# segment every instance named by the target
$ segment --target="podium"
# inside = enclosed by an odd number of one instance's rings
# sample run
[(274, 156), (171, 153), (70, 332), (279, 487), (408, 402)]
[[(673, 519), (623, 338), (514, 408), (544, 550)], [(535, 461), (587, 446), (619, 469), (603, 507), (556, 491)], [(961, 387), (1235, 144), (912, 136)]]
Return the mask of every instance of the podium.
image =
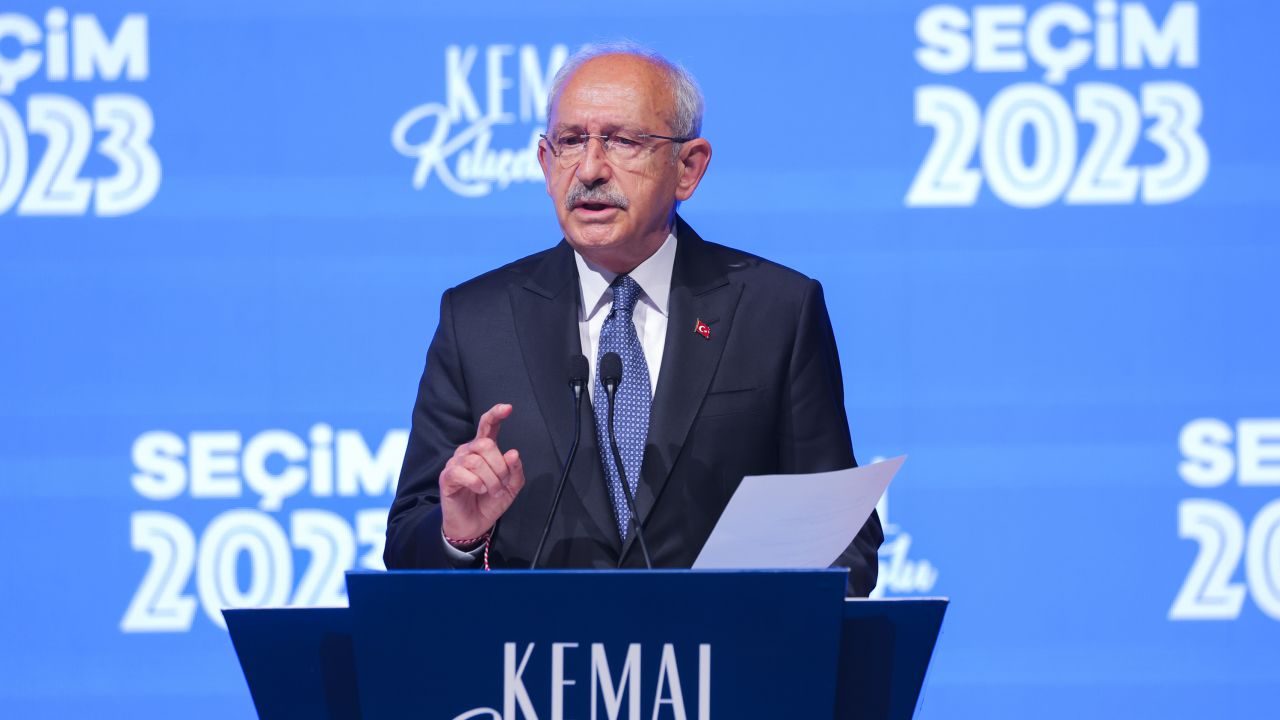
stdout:
[(622, 720), (742, 718), (911, 718), (947, 603), (946, 599), (845, 600), (845, 570), (763, 571), (415, 571), (347, 573), (349, 608), (227, 609), (224, 615), (258, 713), (263, 718), (499, 720)]

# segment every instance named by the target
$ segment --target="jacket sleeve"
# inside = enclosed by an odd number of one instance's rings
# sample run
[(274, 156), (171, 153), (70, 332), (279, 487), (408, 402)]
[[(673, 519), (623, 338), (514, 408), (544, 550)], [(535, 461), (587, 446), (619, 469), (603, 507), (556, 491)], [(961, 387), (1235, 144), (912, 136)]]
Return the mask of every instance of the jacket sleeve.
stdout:
[(458, 553), (449, 553), (443, 538), (438, 478), (445, 464), (458, 446), (473, 439), (476, 421), (468, 403), (464, 374), (456, 340), (451, 291), (446, 291), (442, 297), (439, 323), (429, 348), (413, 411), (411, 431), (394, 501), (389, 512), (384, 558), (387, 569), (444, 568), (473, 566), (477, 558), (473, 553), (466, 563)]
[[(856, 467), (844, 404), (844, 390), (838, 353), (821, 285), (811, 280), (799, 316), (796, 337), (791, 356), (781, 428), (779, 455), (782, 471), (788, 473), (811, 473)], [(878, 550), (884, 538), (878, 516), (874, 510), (860, 531), (833, 565), (849, 568), (847, 595), (867, 596), (875, 586), (878, 572)]]

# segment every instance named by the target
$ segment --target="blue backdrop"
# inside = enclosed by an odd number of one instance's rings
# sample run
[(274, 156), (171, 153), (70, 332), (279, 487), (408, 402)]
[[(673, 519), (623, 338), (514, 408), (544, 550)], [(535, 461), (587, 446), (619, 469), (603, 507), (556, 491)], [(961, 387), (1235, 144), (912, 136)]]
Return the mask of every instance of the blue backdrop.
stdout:
[(21, 0), (0, 10), (0, 503), (0, 715), (7, 717), (250, 717), (253, 708), (217, 609), (230, 604), (343, 604), (342, 570), (376, 567), (420, 369), (444, 288), (556, 242), (560, 234), (531, 153), (551, 74), (583, 42), (630, 36), (681, 60), (703, 83), (714, 158), (704, 184), (682, 212), (704, 237), (773, 258), (823, 281), (840, 346), (855, 447), (860, 457), (911, 455), (882, 508), (887, 532), (879, 593), (954, 597), (922, 701), (923, 718), (1250, 717), (1274, 713), (1280, 686), (1280, 378), (1277, 374), (1277, 208), (1276, 4), (1267, 2), (1033, 2), (938, 5), (915, 1), (652, 3), (594, 7), (532, 3), (86, 2), (62, 7)]

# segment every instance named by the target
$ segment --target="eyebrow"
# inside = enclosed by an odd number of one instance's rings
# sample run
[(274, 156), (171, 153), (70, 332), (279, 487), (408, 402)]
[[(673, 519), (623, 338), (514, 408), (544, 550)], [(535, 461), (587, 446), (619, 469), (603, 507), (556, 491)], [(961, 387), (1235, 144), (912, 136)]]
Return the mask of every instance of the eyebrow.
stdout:
[[(575, 133), (580, 134), (587, 134), (586, 128), (578, 124), (562, 124), (554, 127), (549, 131), (549, 134)], [(641, 132), (626, 125), (618, 123), (610, 123), (603, 126), (602, 130), (602, 134), (609, 134), (621, 131), (628, 131), (636, 133)]]

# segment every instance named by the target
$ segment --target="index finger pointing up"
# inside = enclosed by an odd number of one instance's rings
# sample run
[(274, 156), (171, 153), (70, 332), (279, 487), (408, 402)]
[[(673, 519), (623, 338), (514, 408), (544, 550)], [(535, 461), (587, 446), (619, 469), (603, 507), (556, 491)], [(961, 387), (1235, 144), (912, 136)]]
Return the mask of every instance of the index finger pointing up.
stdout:
[(512, 413), (512, 404), (500, 403), (495, 405), (482, 415), (477, 425), (476, 439), (486, 438), (496, 441), (502, 422)]

